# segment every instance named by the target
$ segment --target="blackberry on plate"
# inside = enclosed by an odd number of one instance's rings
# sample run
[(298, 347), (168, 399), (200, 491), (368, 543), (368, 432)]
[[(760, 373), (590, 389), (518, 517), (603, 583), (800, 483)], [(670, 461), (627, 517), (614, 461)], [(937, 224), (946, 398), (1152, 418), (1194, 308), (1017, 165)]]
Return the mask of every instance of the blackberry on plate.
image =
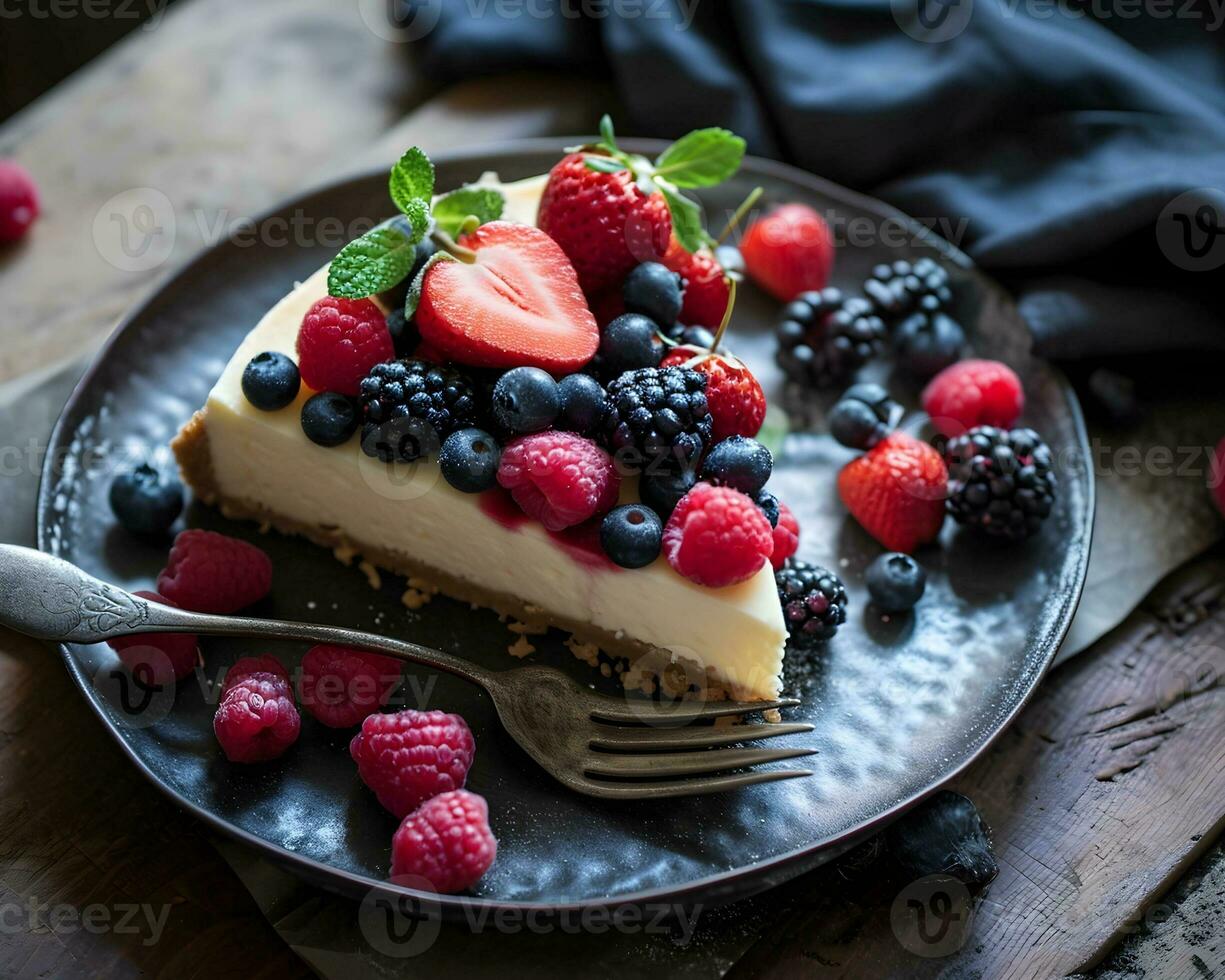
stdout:
[(1027, 428), (1008, 430), (987, 426), (978, 426), (949, 441), (944, 452), (949, 471), (949, 494), (947, 509), (957, 522), (975, 527), (992, 536), (1017, 541), (1034, 534), (1051, 512), (1056, 489), (1050, 449), (1037, 433)]
[(917, 378), (925, 379), (933, 376), (959, 360), (965, 341), (965, 332), (959, 323), (943, 312), (930, 313), (921, 309), (907, 317), (896, 327), (893, 336), (894, 351), (898, 364), (906, 371)]
[(921, 309), (930, 314), (946, 309), (953, 299), (948, 271), (931, 258), (924, 257), (912, 262), (902, 260), (875, 266), (872, 275), (863, 285), (863, 292), (872, 302), (877, 312), (890, 324), (895, 324), (911, 312)]
[(608, 386), (607, 414), (604, 423), (606, 445), (623, 466), (652, 472), (676, 472), (694, 467), (711, 441), (713, 425), (706, 398), (706, 375), (694, 370), (678, 367), (644, 368), (624, 373)]
[(828, 388), (844, 380), (883, 350), (887, 336), (885, 324), (870, 302), (862, 297), (844, 297), (839, 289), (829, 288), (820, 291), (803, 293), (784, 308), (783, 318), (775, 329), (778, 346), (776, 361), (794, 382), (817, 388)]
[(797, 648), (808, 648), (834, 636), (839, 626), (845, 622), (848, 599), (843, 583), (835, 574), (826, 569), (792, 557), (775, 574), (776, 584), (790, 643)]
[(402, 359), (375, 365), (361, 383), (359, 396), (363, 415), (362, 444), (363, 451), (386, 462), (410, 462), (435, 453), (449, 433), (477, 424), (477, 402), (472, 382), (463, 374), (452, 368), (417, 359)]

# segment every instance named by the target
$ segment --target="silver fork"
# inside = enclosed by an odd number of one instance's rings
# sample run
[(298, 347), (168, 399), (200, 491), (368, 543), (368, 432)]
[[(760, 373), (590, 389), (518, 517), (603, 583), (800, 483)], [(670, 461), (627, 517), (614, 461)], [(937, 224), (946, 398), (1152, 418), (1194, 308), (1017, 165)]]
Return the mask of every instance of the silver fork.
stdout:
[(794, 769), (729, 772), (811, 754), (816, 750), (804, 748), (728, 748), (736, 744), (813, 731), (813, 725), (794, 723), (683, 726), (695, 721), (798, 705), (792, 698), (763, 702), (685, 702), (671, 708), (643, 699), (610, 697), (587, 690), (553, 667), (534, 665), (494, 672), (441, 651), (408, 642), (331, 626), (187, 612), (146, 600), (97, 579), (60, 558), (18, 546), (0, 545), (0, 624), (39, 639), (92, 644), (123, 636), (153, 632), (183, 632), (213, 635), (235, 635), (332, 644), (370, 650), (452, 674), (479, 685), (489, 694), (505, 729), (524, 750), (563, 785), (584, 794), (606, 798), (658, 798), (704, 794), (812, 774)]

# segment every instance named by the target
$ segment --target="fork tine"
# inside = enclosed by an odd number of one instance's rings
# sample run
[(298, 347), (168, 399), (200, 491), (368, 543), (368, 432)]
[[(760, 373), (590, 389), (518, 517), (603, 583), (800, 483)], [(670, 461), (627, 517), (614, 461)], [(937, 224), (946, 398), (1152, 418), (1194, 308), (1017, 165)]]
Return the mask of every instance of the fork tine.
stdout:
[(698, 779), (629, 782), (615, 782), (586, 778), (581, 779), (581, 790), (589, 795), (610, 799), (666, 798), (709, 794), (732, 790), (752, 785), (810, 776), (812, 772), (808, 770), (766, 770), (745, 773), (714, 776)]
[(652, 702), (644, 700), (637, 704), (612, 698), (601, 698), (599, 703), (591, 711), (591, 718), (618, 723), (683, 723), (699, 719), (793, 707), (802, 703), (796, 698), (783, 698), (771, 701), (759, 702), (728, 701), (716, 702), (688, 701), (671, 708), (656, 708)]
[(645, 750), (656, 750), (706, 748), (813, 731), (815, 726), (805, 723), (740, 725), (717, 728), (709, 726), (667, 729), (653, 728), (631, 729), (612, 729), (591, 739), (589, 747), (613, 751), (637, 752)]
[(817, 750), (808, 748), (772, 749), (745, 749), (701, 750), (677, 753), (649, 753), (636, 755), (592, 753), (584, 770), (590, 775), (604, 777), (643, 778), (698, 775), (742, 768), (814, 754)]

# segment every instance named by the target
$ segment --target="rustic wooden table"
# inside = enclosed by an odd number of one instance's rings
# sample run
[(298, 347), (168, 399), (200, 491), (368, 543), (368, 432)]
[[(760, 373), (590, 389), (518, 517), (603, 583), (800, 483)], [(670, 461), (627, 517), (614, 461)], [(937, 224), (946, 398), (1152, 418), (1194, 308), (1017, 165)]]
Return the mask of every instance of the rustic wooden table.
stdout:
[[(138, 32), (0, 128), (0, 156), (13, 156), (38, 176), (46, 211), (30, 240), (0, 254), (0, 382), (42, 370), (99, 344), (122, 311), (164, 274), (207, 243), (214, 230), (329, 176), (390, 157), (416, 140), (437, 147), (517, 136), (584, 131), (610, 98), (599, 85), (559, 88), (546, 78), (471, 84), (424, 101), (429, 85), (413, 76), (405, 48), (372, 32), (353, 6), (318, 0), (193, 0), (175, 7), (151, 30)], [(992, 829), (1001, 874), (978, 904), (959, 951), (937, 957), (904, 947), (889, 917), (899, 886), (846, 863), (794, 881), (780, 897), (783, 913), (731, 970), (735, 977), (1057, 976), (1095, 969), (1100, 976), (1212, 977), (1225, 969), (1219, 922), (1225, 901), (1225, 861), (1210, 851), (1225, 819), (1223, 560), (1208, 557), (1175, 574), (1118, 628), (1052, 675), (1019, 720), (955, 786), (978, 803)], [(199, 828), (141, 780), (85, 709), (49, 648), (0, 631), (0, 968), (0, 976), (134, 975), (263, 977), (308, 975)], [(94, 226), (118, 196), (138, 187), (164, 194), (178, 219), (174, 246), (158, 268), (128, 272), (111, 262)], [(156, 944), (139, 924), (118, 928), (122, 909), (143, 905), (170, 909)], [(112, 920), (59, 929), (54, 917), (93, 908)]]

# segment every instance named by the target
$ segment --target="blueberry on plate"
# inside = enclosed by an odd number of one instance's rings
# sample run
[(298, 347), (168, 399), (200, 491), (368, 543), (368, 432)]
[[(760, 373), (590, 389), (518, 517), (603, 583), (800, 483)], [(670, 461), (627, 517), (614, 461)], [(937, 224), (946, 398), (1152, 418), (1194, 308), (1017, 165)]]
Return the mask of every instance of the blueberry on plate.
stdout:
[(918, 378), (928, 378), (959, 360), (965, 341), (965, 333), (961, 325), (943, 312), (918, 311), (905, 318), (896, 328), (893, 339), (894, 350), (899, 364), (903, 369)]
[(292, 359), (281, 353), (268, 351), (256, 355), (245, 367), (240, 384), (244, 395), (253, 406), (264, 411), (273, 411), (281, 409), (292, 403), (298, 395), (300, 384), (299, 369)]
[(443, 476), (452, 487), (466, 493), (478, 493), (491, 488), (495, 485), (500, 459), (500, 448), (494, 436), (478, 428), (466, 428), (448, 435), (439, 454), (439, 463)]
[(630, 271), (623, 283), (622, 296), (627, 312), (641, 314), (661, 325), (673, 324), (679, 315), (682, 305), (682, 292), (681, 277), (658, 262), (644, 262)]
[(697, 478), (692, 469), (686, 468), (677, 473), (646, 473), (640, 478), (639, 491), (643, 501), (649, 506), (665, 521), (670, 517), (680, 500), (695, 485)]
[(926, 574), (922, 566), (910, 555), (898, 552), (882, 554), (873, 561), (866, 571), (865, 580), (872, 602), (884, 612), (899, 613), (911, 610), (925, 592)]
[(732, 487), (754, 498), (761, 492), (772, 472), (772, 457), (769, 449), (756, 440), (745, 436), (735, 435), (721, 441), (712, 448), (703, 463), (701, 471), (701, 478), (716, 484)]
[(300, 418), (301, 426), (305, 435), (313, 442), (326, 448), (341, 445), (350, 439), (356, 430), (360, 421), (357, 409), (352, 400), (343, 394), (332, 392), (320, 392), (311, 397), (303, 406)]
[(168, 531), (183, 509), (184, 498), (182, 484), (173, 477), (165, 475), (149, 463), (142, 463), (131, 469), (120, 472), (113, 480), (109, 493), (110, 505), (120, 525), (132, 533), (149, 536), (160, 535)]
[(846, 390), (831, 410), (827, 419), (831, 435), (841, 444), (849, 448), (867, 450), (881, 440), (898, 422), (902, 414), (902, 407), (891, 398), (882, 386), (874, 383), (861, 383), (853, 385)]
[(542, 431), (550, 427), (560, 411), (561, 403), (557, 384), (549, 374), (540, 368), (524, 366), (510, 369), (498, 379), (493, 388), (491, 400), (494, 419), (506, 431), (515, 434), (524, 434)]
[(662, 526), (659, 516), (650, 508), (642, 504), (626, 504), (615, 508), (604, 517), (600, 529), (601, 544), (609, 559), (619, 566), (627, 568), (641, 568), (653, 562), (660, 553), (662, 538)]
[(626, 313), (611, 320), (604, 329), (598, 351), (599, 363), (606, 378), (615, 378), (626, 372), (643, 368), (658, 366), (663, 357), (663, 346), (657, 337), (658, 328), (655, 321), (643, 315), (635, 313)]
[(556, 424), (558, 428), (584, 435), (589, 434), (598, 428), (604, 416), (606, 392), (601, 384), (592, 376), (585, 374), (572, 374), (562, 379), (558, 384), (560, 411)]

